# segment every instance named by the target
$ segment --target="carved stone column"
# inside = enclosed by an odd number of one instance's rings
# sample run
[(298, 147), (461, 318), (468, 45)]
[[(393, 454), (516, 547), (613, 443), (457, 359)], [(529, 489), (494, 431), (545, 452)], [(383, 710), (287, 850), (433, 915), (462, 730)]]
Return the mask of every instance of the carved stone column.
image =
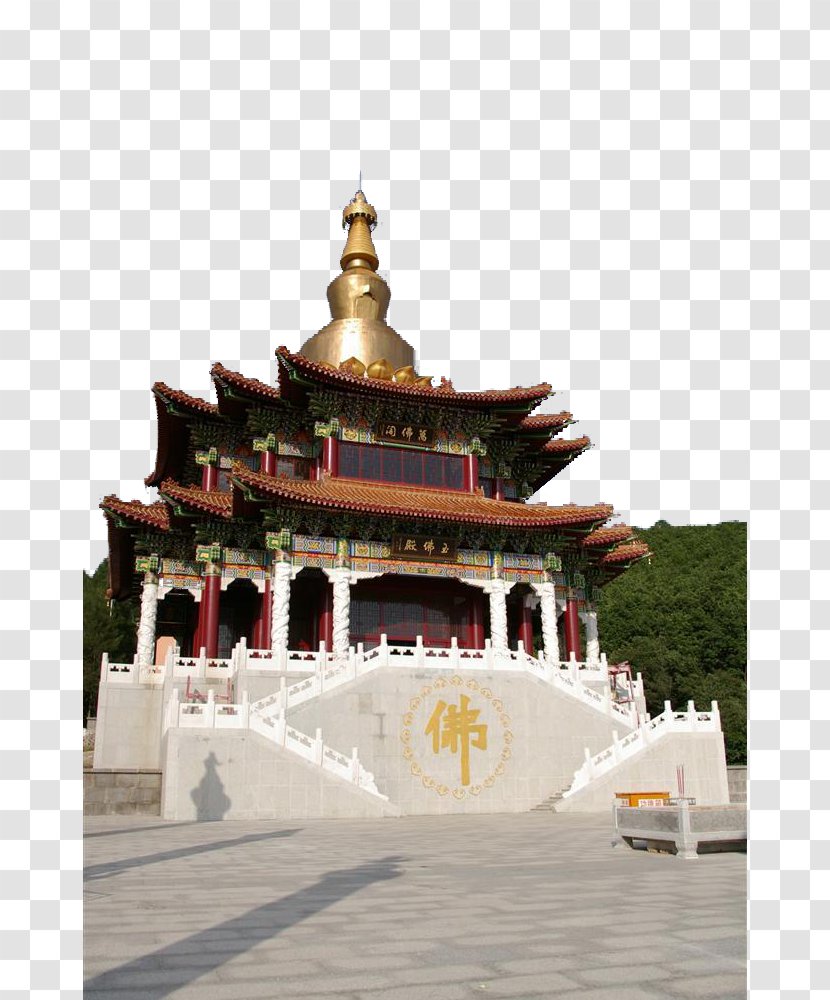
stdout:
[(506, 596), (512, 587), (513, 583), (508, 583), (502, 579), (495, 579), (490, 581), (487, 587), (490, 601), (490, 621), (491, 645), (494, 650), (506, 650), (508, 646)]
[(558, 641), (555, 584), (551, 580), (538, 584), (532, 584), (533, 589), (539, 598), (541, 614), (543, 642), (545, 659), (550, 662), (559, 661), (559, 645)]
[(140, 618), (137, 630), (137, 652), (139, 664), (154, 665), (155, 657), (156, 624), (158, 599), (158, 577), (156, 573), (147, 571), (144, 576), (141, 599)]
[(354, 577), (350, 569), (345, 566), (324, 571), (332, 584), (333, 603), (332, 612), (332, 651), (338, 655), (347, 655), (349, 650), (350, 626), (350, 585), (354, 581)]
[(595, 663), (599, 662), (600, 656), (600, 647), (598, 635), (597, 618), (597, 611), (592, 609), (583, 613), (582, 618), (585, 625), (586, 645), (586, 662)]
[(271, 602), (271, 649), (275, 652), (287, 649), (288, 644), (289, 626), (290, 585), (293, 574), (291, 563), (275, 561), (272, 567)]

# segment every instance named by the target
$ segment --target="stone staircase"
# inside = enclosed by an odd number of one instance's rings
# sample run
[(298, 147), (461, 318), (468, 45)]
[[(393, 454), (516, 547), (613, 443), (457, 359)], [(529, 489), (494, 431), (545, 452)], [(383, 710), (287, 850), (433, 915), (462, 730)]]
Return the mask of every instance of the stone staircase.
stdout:
[(633, 760), (670, 733), (721, 732), (720, 718), (717, 701), (713, 701), (709, 711), (698, 711), (690, 700), (686, 712), (674, 712), (669, 701), (664, 703), (664, 712), (653, 719), (649, 719), (620, 740), (615, 731), (613, 744), (593, 756), (585, 748), (585, 761), (576, 771), (572, 782), (568, 787), (549, 796), (530, 811), (557, 811), (557, 806), (612, 771)]
[(530, 811), (535, 812), (556, 812), (556, 805), (562, 800), (564, 792), (560, 791), (549, 796), (539, 804), (533, 807)]

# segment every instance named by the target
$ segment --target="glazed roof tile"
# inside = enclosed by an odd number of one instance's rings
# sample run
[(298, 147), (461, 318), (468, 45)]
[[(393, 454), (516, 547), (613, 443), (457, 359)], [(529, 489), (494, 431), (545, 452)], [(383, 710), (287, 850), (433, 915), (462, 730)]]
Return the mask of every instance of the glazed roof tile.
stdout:
[(549, 455), (564, 454), (572, 452), (579, 452), (584, 450), (590, 446), (590, 440), (586, 435), (575, 439), (556, 438), (549, 441), (540, 449), (540, 453), (544, 455)]
[(181, 390), (171, 388), (163, 382), (157, 382), (152, 386), (152, 391), (166, 402), (174, 404), (183, 409), (198, 413), (215, 415), (219, 412), (218, 405), (191, 395)]
[(218, 362), (212, 366), (210, 373), (213, 378), (245, 393), (271, 401), (280, 400), (281, 396), (279, 388), (268, 385), (257, 379), (248, 377), (229, 369)]
[(556, 507), (493, 500), (477, 494), (427, 489), (332, 478), (316, 481), (278, 479), (255, 472), (238, 462), (233, 467), (233, 478), (262, 496), (305, 505), (342, 509), (376, 514), (458, 522), (475, 522), (493, 525), (533, 528), (548, 528), (589, 525), (607, 520), (613, 513), (611, 506), (602, 504), (586, 507), (571, 505)]
[(633, 529), (627, 525), (620, 524), (598, 528), (593, 531), (581, 541), (584, 547), (601, 548), (614, 545), (631, 538), (633, 534)]
[(604, 566), (608, 566), (628, 562), (635, 561), (651, 554), (646, 542), (636, 539), (632, 540), (619, 545), (603, 557), (600, 564)]
[(227, 518), (231, 517), (233, 499), (231, 493), (226, 491), (205, 491), (196, 487), (182, 485), (171, 479), (166, 479), (159, 485), (159, 492), (171, 501), (181, 503), (207, 514)]
[(105, 496), (99, 506), (107, 513), (126, 518), (135, 522), (164, 530), (169, 530), (169, 507), (162, 501), (156, 501), (149, 505), (137, 500), (125, 501), (114, 495)]
[(563, 428), (574, 421), (571, 413), (567, 411), (563, 411), (555, 414), (551, 413), (545, 413), (530, 415), (523, 418), (517, 426), (517, 430), (554, 430)]
[(470, 406), (514, 404), (536, 404), (546, 398), (551, 392), (551, 386), (547, 383), (529, 387), (515, 387), (508, 389), (495, 389), (472, 392), (456, 391), (446, 379), (440, 386), (430, 387), (409, 385), (383, 379), (371, 379), (364, 376), (356, 376), (344, 370), (336, 369), (291, 352), (285, 346), (276, 350), (276, 355), (282, 366), (306, 374), (315, 380), (346, 389), (350, 388), (405, 398), (423, 399), (428, 398), (439, 398), (444, 402), (449, 402)]

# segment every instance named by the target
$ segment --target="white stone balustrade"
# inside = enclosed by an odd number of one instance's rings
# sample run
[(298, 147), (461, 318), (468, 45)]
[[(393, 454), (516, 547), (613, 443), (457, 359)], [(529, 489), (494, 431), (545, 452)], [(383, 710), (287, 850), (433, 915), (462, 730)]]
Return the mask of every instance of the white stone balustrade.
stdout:
[[(268, 715), (284, 712), (382, 667), (413, 667), (419, 669), (511, 671), (529, 673), (618, 720), (629, 728), (637, 724), (634, 705), (619, 705), (611, 699), (607, 681), (607, 664), (583, 664), (573, 659), (563, 663), (551, 663), (531, 657), (523, 650), (496, 650), (486, 640), (484, 649), (460, 649), (454, 639), (448, 648), (425, 647), (419, 636), (414, 647), (389, 645), (386, 636), (382, 634), (380, 644), (367, 652), (361, 647), (349, 650), (348, 657), (327, 657), (322, 668), (310, 676), (289, 686), (282, 682), (279, 690), (255, 703), (256, 711)], [(587, 685), (589, 677), (592, 683), (606, 681), (601, 692)]]
[[(165, 665), (155, 667), (133, 664), (111, 664), (104, 653), (101, 672), (102, 682), (124, 684), (161, 684), (167, 674), (176, 680), (213, 682), (234, 680), (241, 671), (281, 674), (309, 674), (306, 678), (287, 687), (282, 676), (280, 689), (258, 703), (261, 710), (271, 713), (293, 707), (380, 667), (409, 667), (460, 670), (514, 671), (527, 672), (631, 726), (637, 723), (634, 704), (618, 703), (611, 697), (607, 661), (604, 653), (597, 662), (577, 661), (573, 655), (568, 661), (547, 660), (541, 652), (538, 658), (531, 657), (520, 642), (518, 650), (496, 649), (485, 639), (485, 649), (460, 649), (454, 637), (449, 647), (427, 647), (419, 635), (414, 647), (389, 645), (385, 634), (376, 647), (365, 651), (361, 643), (342, 654), (327, 651), (323, 642), (317, 651), (249, 650), (243, 638), (229, 658), (206, 658), (203, 648), (196, 657), (182, 657), (174, 646), (170, 648)], [(633, 685), (635, 695), (642, 695), (642, 678), (639, 674)]]
[(317, 729), (314, 738), (302, 733), (286, 723), (284, 715), (273, 717), (267, 717), (251, 712), (249, 716), (250, 729), (289, 751), (355, 785), (378, 797), (388, 801), (388, 797), (380, 793), (370, 772), (366, 771), (358, 760), (356, 747), (353, 750), (351, 759), (323, 743), (322, 730)]
[(126, 685), (159, 685), (163, 683), (165, 672), (165, 666), (140, 663), (137, 654), (131, 663), (124, 663), (110, 662), (106, 653), (102, 655), (100, 683)]

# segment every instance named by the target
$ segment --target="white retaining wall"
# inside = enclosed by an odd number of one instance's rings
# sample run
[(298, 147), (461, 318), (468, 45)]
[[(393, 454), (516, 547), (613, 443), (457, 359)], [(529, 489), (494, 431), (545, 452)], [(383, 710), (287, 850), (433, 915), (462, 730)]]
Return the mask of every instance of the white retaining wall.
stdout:
[(400, 815), (395, 806), (278, 746), (251, 730), (221, 730), (181, 729), (173, 727), (167, 731), (163, 773), (161, 814), (164, 819), (182, 821), (232, 819), (300, 820), (318, 818), (365, 818)]
[[(622, 736), (629, 731), (605, 714), (526, 673), (507, 671), (437, 671), (398, 666), (381, 668), (347, 686), (331, 690), (288, 711), (288, 722), (307, 734), (321, 728), (325, 742), (344, 751), (357, 746), (360, 762), (373, 774), (379, 790), (406, 814), (527, 811), (550, 795), (567, 787), (583, 760), (586, 744), (597, 753), (611, 742), (614, 728)], [(487, 748), (469, 747), (470, 785), (462, 785), (460, 744), (456, 754), (449, 745), (434, 752), (431, 734), (425, 731), (440, 700), (460, 708), (462, 694), (470, 699), (467, 707), (480, 713), (473, 724), (487, 724)], [(461, 679), (461, 685), (452, 684), (453, 676)]]

